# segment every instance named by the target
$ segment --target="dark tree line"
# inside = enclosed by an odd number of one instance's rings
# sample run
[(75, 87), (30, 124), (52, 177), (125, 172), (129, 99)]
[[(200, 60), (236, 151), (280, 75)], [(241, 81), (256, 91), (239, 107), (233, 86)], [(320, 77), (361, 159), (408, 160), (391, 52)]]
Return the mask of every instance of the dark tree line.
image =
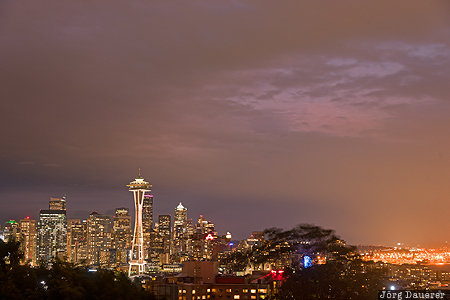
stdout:
[[(241, 251), (234, 251), (221, 262), (234, 271), (242, 271), (249, 265), (257, 266), (266, 263), (274, 263), (281, 261), (285, 263), (284, 279), (274, 298), (279, 300), (290, 299), (329, 299), (356, 300), (377, 299), (377, 291), (383, 287), (385, 270), (377, 269), (373, 263), (362, 261), (356, 252), (355, 247), (349, 246), (335, 234), (334, 230), (324, 229), (318, 226), (307, 224), (301, 224), (289, 230), (284, 230), (277, 228), (271, 228), (264, 231), (266, 240), (260, 244)], [(325, 259), (326, 263), (322, 264), (315, 263), (307, 268), (302, 264), (304, 256), (315, 258), (319, 256)]]
[(51, 269), (43, 268), (34, 268), (24, 265), (20, 265), (20, 260), (24, 257), (20, 250), (20, 243), (12, 240), (6, 243), (0, 239), (0, 299), (75, 299), (154, 299), (152, 295), (144, 290), (140, 285), (129, 280), (127, 276), (122, 273), (118, 273), (108, 270), (99, 270), (96, 272), (88, 272), (87, 267), (81, 267), (68, 263), (57, 261), (54, 263)]

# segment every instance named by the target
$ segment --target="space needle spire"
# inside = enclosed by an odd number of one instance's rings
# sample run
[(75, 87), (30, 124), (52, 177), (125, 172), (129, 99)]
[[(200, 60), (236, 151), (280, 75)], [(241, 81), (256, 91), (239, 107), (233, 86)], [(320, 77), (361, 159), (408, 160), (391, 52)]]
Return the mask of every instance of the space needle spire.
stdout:
[(130, 254), (129, 265), (129, 269), (128, 276), (131, 276), (132, 273), (137, 275), (141, 275), (145, 272), (144, 247), (143, 229), (142, 222), (142, 215), (144, 196), (145, 192), (149, 192), (151, 187), (150, 183), (144, 180), (144, 179), (141, 175), (141, 171), (139, 167), (138, 177), (128, 185), (129, 191), (133, 193), (134, 200), (135, 206), (135, 225), (133, 238), (132, 243), (132, 248)]

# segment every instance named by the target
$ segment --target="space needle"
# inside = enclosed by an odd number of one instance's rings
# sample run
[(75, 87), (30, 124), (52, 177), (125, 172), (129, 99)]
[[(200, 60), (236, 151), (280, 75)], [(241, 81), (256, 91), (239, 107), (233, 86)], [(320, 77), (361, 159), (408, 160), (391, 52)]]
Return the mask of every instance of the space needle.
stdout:
[(152, 187), (150, 183), (144, 180), (139, 169), (138, 177), (128, 185), (129, 191), (133, 193), (134, 200), (135, 206), (135, 225), (133, 238), (132, 243), (132, 248), (130, 254), (129, 265), (129, 269), (128, 276), (131, 276), (132, 272), (136, 275), (140, 275), (145, 272), (144, 247), (143, 229), (142, 222), (142, 213), (144, 197), (145, 192), (149, 192), (151, 187)]

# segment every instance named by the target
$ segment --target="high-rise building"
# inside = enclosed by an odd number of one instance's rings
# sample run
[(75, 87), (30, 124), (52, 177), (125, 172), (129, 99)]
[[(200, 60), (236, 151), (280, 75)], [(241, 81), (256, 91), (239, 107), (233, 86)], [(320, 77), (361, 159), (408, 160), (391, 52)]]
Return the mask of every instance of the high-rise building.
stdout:
[(146, 192), (150, 192), (151, 184), (145, 180), (140, 174), (140, 169), (139, 174), (137, 178), (128, 185), (129, 189), (133, 194), (135, 207), (135, 224), (134, 233), (132, 241), (132, 246), (130, 258), (129, 263), (129, 270), (128, 274), (130, 276), (134, 268), (138, 269), (135, 272), (137, 275), (145, 273), (145, 267), (146, 263), (144, 259), (144, 239), (143, 228), (142, 215), (143, 209), (144, 195)]
[(31, 217), (27, 217), (20, 220), (21, 242), (21, 248), (24, 255), (23, 261), (27, 264), (29, 263), (33, 266), (37, 265), (36, 264), (36, 221), (29, 218)]
[(129, 214), (129, 208), (118, 208), (115, 210), (115, 214), (113, 218), (113, 248), (115, 251), (116, 264), (119, 265), (127, 263), (128, 252), (131, 248), (131, 217)]
[(172, 253), (180, 254), (186, 251), (186, 242), (187, 226), (188, 222), (187, 217), (187, 208), (183, 207), (181, 201), (175, 209), (173, 228), (173, 241), (172, 245), (173, 245)]
[(206, 220), (206, 218), (201, 214), (197, 222), (193, 242), (193, 255), (194, 259), (211, 260), (212, 258), (214, 242), (216, 234), (214, 230), (214, 224), (210, 221)]
[(39, 222), (38, 223), (37, 246), (37, 259), (39, 263), (45, 265), (51, 263), (51, 261), (57, 258), (62, 260), (66, 258), (67, 252), (67, 230), (66, 207), (66, 199), (64, 196), (60, 198), (50, 198), (48, 210), (40, 210)]
[(53, 260), (57, 258), (62, 260), (66, 257), (67, 241), (67, 233), (66, 210), (40, 210), (38, 226), (37, 257), (39, 263), (45, 265), (49, 264)]
[(149, 257), (151, 242), (151, 238), (153, 230), (153, 195), (146, 193), (144, 196), (142, 212), (142, 225), (143, 229), (144, 249), (144, 258), (146, 259), (150, 258)]
[(174, 230), (173, 232), (174, 236), (174, 240), (176, 239), (183, 238), (186, 231), (187, 219), (187, 208), (184, 207), (181, 202), (180, 202), (178, 206), (176, 207), (174, 217)]
[(3, 231), (3, 238), (5, 242), (7, 242), (12, 239), (18, 242), (21, 240), (20, 227), (18, 222), (14, 220), (10, 220), (6, 222)]
[(92, 212), (87, 221), (87, 233), (88, 255), (90, 265), (104, 267), (109, 266), (111, 262), (111, 217), (106, 215), (101, 215), (96, 212)]
[(150, 232), (152, 231), (153, 223), (153, 195), (147, 194), (147, 192), (144, 196), (142, 214), (142, 219), (143, 231), (146, 232)]
[(49, 203), (49, 210), (66, 210), (66, 198), (67, 197), (63, 196), (59, 198), (53, 197), (51, 197)]
[(158, 233), (162, 241), (162, 252), (165, 253), (170, 253), (171, 237), (171, 216), (169, 215), (159, 215), (158, 220)]
[(202, 215), (200, 215), (199, 220), (198, 218), (196, 229), (196, 233), (206, 235), (204, 234), (213, 233), (214, 231), (214, 223), (205, 219), (206, 218)]
[(69, 219), (67, 222), (67, 256), (69, 261), (75, 264), (80, 264), (86, 262), (88, 258), (87, 230), (87, 221), (78, 219)]

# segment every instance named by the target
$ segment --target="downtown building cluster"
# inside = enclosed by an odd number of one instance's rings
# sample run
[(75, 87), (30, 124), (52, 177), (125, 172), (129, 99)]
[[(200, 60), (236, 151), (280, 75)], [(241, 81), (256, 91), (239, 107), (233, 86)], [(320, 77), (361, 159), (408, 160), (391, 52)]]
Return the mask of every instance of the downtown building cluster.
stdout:
[[(79, 265), (84, 265), (94, 268), (110, 268), (126, 270), (130, 260), (133, 235), (133, 228), (132, 217), (128, 208), (116, 208), (113, 216), (105, 215), (94, 211), (85, 219), (67, 219), (66, 200), (65, 196), (50, 198), (48, 209), (41, 209), (37, 221), (27, 217), (19, 221), (11, 220), (5, 223), (0, 232), (4, 242), (13, 239), (20, 242), (21, 249), (24, 254), (24, 264), (50, 266), (56, 260), (66, 261)], [(144, 259), (146, 263), (145, 273), (176, 272), (181, 269), (183, 262), (193, 260), (205, 261), (210, 260), (217, 260), (222, 252), (231, 250), (234, 244), (231, 240), (231, 236), (229, 232), (221, 236), (215, 231), (214, 223), (208, 220), (202, 215), (194, 222), (188, 217), (187, 208), (180, 202), (174, 210), (173, 216), (169, 214), (159, 215), (155, 221), (153, 215), (153, 197), (150, 193), (146, 193), (143, 200), (142, 217)]]
[[(50, 198), (48, 209), (41, 209), (37, 222), (28, 217), (17, 222), (13, 220), (8, 221), (0, 232), (4, 242), (13, 239), (19, 242), (24, 255), (23, 264), (50, 267), (57, 259), (79, 265), (87, 266), (92, 272), (100, 268), (128, 272), (128, 276), (140, 278), (144, 287), (158, 298), (178, 300), (197, 299), (266, 299), (275, 289), (276, 285), (266, 279), (276, 279), (278, 275), (269, 278), (265, 275), (274, 267), (269, 265), (262, 273), (255, 272), (252, 277), (228, 276), (229, 272), (221, 260), (233, 251), (247, 249), (264, 241), (263, 232), (254, 232), (250, 238), (240, 241), (233, 241), (230, 231), (219, 236), (213, 223), (202, 215), (194, 221), (188, 217), (188, 210), (180, 201), (172, 214), (159, 215), (154, 221), (153, 214), (153, 197), (150, 193), (150, 184), (140, 176), (129, 184), (130, 191), (136, 191), (136, 186), (146, 185), (147, 190), (139, 188), (144, 194), (134, 193), (135, 207), (135, 220), (133, 225), (132, 217), (128, 208), (116, 208), (114, 216), (104, 215), (94, 211), (85, 219), (67, 219), (66, 197)], [(135, 251), (141, 244), (145, 270), (132, 271), (133, 263), (140, 267), (138, 261), (139, 251)], [(250, 268), (248, 273), (255, 271)]]

